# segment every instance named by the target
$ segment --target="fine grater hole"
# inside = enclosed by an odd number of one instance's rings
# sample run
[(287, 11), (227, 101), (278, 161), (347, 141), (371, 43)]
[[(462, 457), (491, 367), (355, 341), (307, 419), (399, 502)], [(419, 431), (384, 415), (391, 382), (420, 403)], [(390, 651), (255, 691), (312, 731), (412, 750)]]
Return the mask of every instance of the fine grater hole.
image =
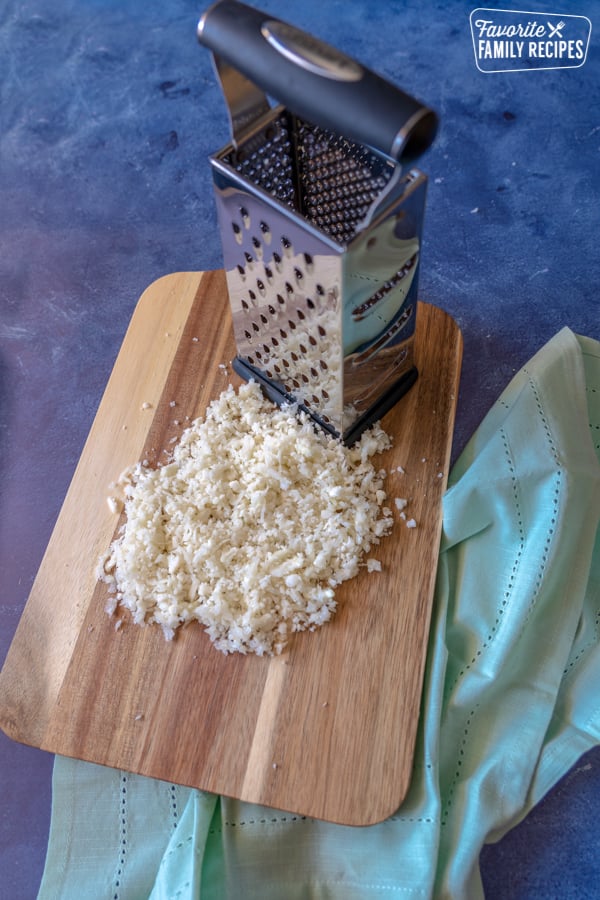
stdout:
[(290, 298), (295, 294), (294, 289), (290, 282), (286, 282), (285, 285), (285, 289)]
[(318, 343), (315, 337), (311, 334), (308, 339), (312, 347), (317, 346), (317, 342)]
[(318, 378), (318, 374), (317, 370), (313, 367), (311, 367), (310, 372), (313, 378)]
[(288, 360), (285, 358), (284, 358), (280, 361), (282, 361), (282, 366), (283, 364), (284, 368), (290, 368), (290, 364)]
[(255, 361), (253, 356), (247, 356), (247, 359), (250, 364), (253, 365), (255, 364)]
[(321, 359), (320, 361), (319, 359), (319, 364), (322, 370), (326, 371), (328, 370), (328, 366), (325, 360)]
[(321, 394), (323, 399), (325, 400), (329, 400), (330, 398), (330, 396), (326, 389), (322, 389)]
[(260, 315), (260, 319), (263, 324), (267, 324), (268, 323), (268, 319), (265, 315), (261, 313)]
[(318, 326), (318, 331), (320, 336), (322, 337), (326, 337), (327, 333), (324, 327), (320, 324)]
[(265, 275), (266, 278), (270, 283), (273, 279), (273, 273), (271, 269), (267, 266), (264, 267)]
[(242, 309), (245, 311), (248, 311), (250, 307), (246, 300), (242, 299), (241, 302)]
[(306, 298), (306, 303), (307, 307), (311, 310), (315, 310), (315, 304), (313, 300), (309, 297)]
[(278, 293), (277, 296), (277, 300), (280, 305), (285, 305), (285, 300), (282, 295)]
[(288, 336), (287, 333), (284, 329), (280, 329), (280, 335), (283, 340), (287, 340)]
[(255, 293), (251, 288), (248, 292), (248, 295), (253, 306), (256, 306), (256, 302), (257, 298)]
[(311, 399), (313, 403), (318, 405), (320, 402), (319, 398), (315, 395), (313, 394)]
[(279, 342), (277, 338), (274, 336), (271, 337), (271, 342), (274, 347), (278, 347), (279, 346)]
[(256, 285), (258, 290), (260, 294), (264, 297), (266, 293), (266, 288), (264, 283), (261, 279), (257, 279), (256, 281)]
[(290, 319), (289, 321), (288, 319), (288, 325), (293, 332), (296, 328), (297, 327), (295, 322), (294, 321)]
[(301, 283), (304, 277), (303, 272), (297, 267), (295, 267), (294, 271), (294, 275), (296, 280), (299, 284)]
[(239, 274), (242, 281), (244, 281), (246, 277), (246, 275), (244, 267), (240, 264), (238, 264), (237, 267), (238, 274)]
[(270, 348), (266, 343), (264, 344), (263, 345), (263, 350), (266, 355), (269, 355), (270, 353)]
[(275, 307), (271, 304), (269, 304), (268, 307), (268, 311), (272, 316), (275, 315), (276, 315), (276, 311)]
[(255, 332), (256, 333), (260, 332), (258, 331), (260, 330), (258, 325), (254, 322), (252, 324), (252, 328)]
[(308, 353), (306, 346), (302, 343), (300, 343), (299, 346), (300, 351), (305, 355)]
[(297, 315), (300, 320), (305, 320), (306, 317), (304, 312), (300, 309), (297, 309)]
[(236, 242), (240, 245), (242, 242), (242, 234), (240, 226), (235, 222), (232, 223), (232, 228)]
[(299, 358), (295, 351), (291, 351), (290, 355), (293, 362), (298, 362)]
[(247, 330), (246, 329), (244, 333), (246, 338), (250, 343), (252, 340), (252, 334)]
[(262, 360), (262, 354), (259, 350), (255, 350), (255, 355), (258, 360)]
[(245, 207), (240, 207), (239, 211), (241, 216), (244, 227), (248, 230), (250, 227), (251, 222), (249, 213)]

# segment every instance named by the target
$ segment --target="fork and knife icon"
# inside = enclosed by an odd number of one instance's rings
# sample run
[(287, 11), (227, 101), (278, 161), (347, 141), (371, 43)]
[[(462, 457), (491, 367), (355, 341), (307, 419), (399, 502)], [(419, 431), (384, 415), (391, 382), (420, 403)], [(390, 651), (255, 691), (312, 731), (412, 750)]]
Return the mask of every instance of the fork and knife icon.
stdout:
[(555, 37), (562, 37), (562, 30), (565, 26), (565, 22), (561, 20), (555, 27), (549, 21), (548, 24), (549, 31), (548, 38), (551, 39)]

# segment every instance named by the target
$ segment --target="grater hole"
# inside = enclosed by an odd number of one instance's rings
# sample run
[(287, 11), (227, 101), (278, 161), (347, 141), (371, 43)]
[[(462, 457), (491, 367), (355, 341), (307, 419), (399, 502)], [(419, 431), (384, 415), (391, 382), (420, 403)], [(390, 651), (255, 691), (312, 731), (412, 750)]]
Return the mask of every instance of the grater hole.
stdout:
[(309, 309), (314, 310), (315, 308), (315, 304), (313, 300), (307, 296), (306, 300), (306, 304)]
[(256, 334), (257, 332), (258, 334), (259, 330), (260, 330), (258, 325), (254, 322), (252, 324), (252, 328)]
[(245, 311), (248, 311), (249, 309), (249, 305), (246, 300), (242, 299), (241, 302), (242, 309)]
[(277, 301), (278, 301), (280, 305), (285, 305), (285, 300), (281, 294), (277, 294)]
[(318, 405), (320, 402), (319, 398), (315, 395), (313, 394), (311, 399), (313, 403)]
[(297, 267), (295, 267), (294, 271), (294, 275), (296, 280), (299, 284), (301, 283), (304, 277), (303, 272)]
[(254, 357), (252, 356), (247, 356), (247, 361), (248, 361), (250, 365), (254, 365), (255, 363)]
[(288, 336), (287, 333), (284, 329), (280, 329), (280, 335), (283, 340), (287, 340)]
[(263, 324), (267, 324), (268, 323), (268, 319), (265, 315), (261, 313), (260, 315), (260, 319)]
[(256, 302), (257, 298), (255, 292), (252, 290), (248, 290), (248, 295), (253, 306), (256, 306)]
[(250, 341), (252, 340), (252, 334), (247, 330), (245, 330), (244, 333), (247, 340)]
[(326, 371), (328, 370), (328, 366), (326, 362), (322, 359), (320, 361), (319, 359), (319, 364), (322, 370)]
[(263, 350), (266, 355), (269, 355), (270, 353), (270, 348), (266, 343), (264, 344), (263, 345)]
[(306, 317), (304, 312), (300, 309), (297, 309), (297, 314), (299, 319), (301, 320), (305, 320)]
[(264, 221), (261, 221), (259, 226), (264, 238), (264, 239), (267, 244), (270, 244), (272, 237), (270, 228), (268, 224)]
[(238, 273), (242, 279), (243, 280), (245, 280), (245, 272), (244, 267), (239, 264), (238, 263), (237, 268)]
[(324, 389), (322, 389), (321, 394), (323, 399), (325, 400), (329, 400), (330, 398), (330, 396), (328, 392)]
[(262, 360), (262, 355), (260, 351), (256, 349), (255, 354), (257, 359)]
[(296, 328), (297, 327), (295, 322), (294, 321), (290, 319), (289, 321), (288, 319), (288, 325), (293, 332)]
[(240, 215), (242, 219), (243, 224), (246, 229), (249, 229), (250, 225), (250, 217), (248, 212), (245, 207), (240, 207)]
[(308, 337), (309, 342), (313, 347), (317, 345), (317, 341), (315, 337), (313, 335), (309, 335), (309, 339)]
[(268, 310), (271, 315), (275, 315), (276, 314), (276, 310), (274, 306), (271, 304), (268, 305)]
[(290, 297), (294, 295), (294, 289), (290, 282), (286, 282), (285, 285), (285, 289), (287, 293)]
[(318, 326), (318, 331), (320, 336), (322, 337), (326, 337), (327, 333), (324, 327), (320, 324)]
[(290, 354), (291, 357), (294, 362), (298, 362), (299, 358), (295, 351), (292, 351)]
[(317, 283), (316, 287), (316, 291), (319, 296), (323, 296), (325, 295), (325, 291), (322, 285)]
[(274, 336), (272, 336), (271, 341), (271, 342), (274, 347), (278, 347), (279, 346), (279, 342), (277, 338)]
[(261, 296), (265, 296), (266, 292), (265, 284), (264, 283), (261, 279), (257, 279), (256, 284), (256, 285)]
[(313, 367), (311, 367), (310, 372), (313, 378), (317, 378), (318, 377), (318, 373), (316, 369)]
[(289, 361), (287, 359), (283, 358), (282, 361), (284, 368), (289, 369), (290, 365)]
[(273, 273), (271, 269), (269, 267), (265, 266), (265, 277), (266, 277), (268, 281), (272, 281), (273, 277)]
[(302, 343), (300, 343), (299, 346), (300, 351), (305, 355), (308, 353), (306, 346)]
[(304, 253), (304, 256), (305, 264), (309, 273), (312, 272), (312, 271), (314, 267), (313, 256), (307, 253)]
[(273, 260), (275, 264), (276, 268), (280, 269), (279, 268), (281, 264), (282, 260), (281, 256), (276, 252), (273, 252)]

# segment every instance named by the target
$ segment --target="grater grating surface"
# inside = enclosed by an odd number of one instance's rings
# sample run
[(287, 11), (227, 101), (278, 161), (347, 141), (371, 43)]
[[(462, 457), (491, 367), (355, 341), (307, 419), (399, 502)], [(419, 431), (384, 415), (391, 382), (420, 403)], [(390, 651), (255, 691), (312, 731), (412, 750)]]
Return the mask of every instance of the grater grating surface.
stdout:
[(342, 244), (348, 243), (354, 236), (358, 227), (393, 175), (394, 168), (363, 146), (292, 116), (284, 111), (271, 125), (241, 148), (232, 152), (226, 160), (240, 175), (297, 211), (309, 222)]

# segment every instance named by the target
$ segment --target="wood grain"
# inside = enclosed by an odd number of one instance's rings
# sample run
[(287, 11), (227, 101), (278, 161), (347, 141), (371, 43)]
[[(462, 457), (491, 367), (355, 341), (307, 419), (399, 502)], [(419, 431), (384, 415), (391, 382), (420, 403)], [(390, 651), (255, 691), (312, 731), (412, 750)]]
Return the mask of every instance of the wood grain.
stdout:
[(13, 739), (55, 752), (343, 824), (367, 825), (384, 819), (398, 808), (408, 788), (414, 750), (441, 527), (441, 500), (446, 484), (462, 349), (461, 335), (454, 321), (434, 306), (419, 304), (416, 340), (417, 384), (382, 421), (395, 447), (382, 456), (381, 465), (392, 471), (387, 480), (389, 497), (406, 497), (418, 526), (411, 530), (398, 518), (392, 534), (377, 549), (384, 571), (360, 575), (337, 590), (339, 610), (333, 622), (314, 633), (295, 635), (284, 655), (271, 659), (219, 654), (198, 625), (187, 626), (168, 644), (157, 627), (134, 627), (126, 616), (119, 631), (104, 611), (107, 590), (93, 576), (99, 555), (109, 546), (118, 526), (106, 503), (108, 487), (126, 467), (141, 458), (160, 465), (189, 420), (203, 414), (209, 401), (237, 379), (228, 365), (235, 353), (224, 275), (220, 272), (169, 275), (147, 288), (136, 309), (0, 677), (0, 725)]

